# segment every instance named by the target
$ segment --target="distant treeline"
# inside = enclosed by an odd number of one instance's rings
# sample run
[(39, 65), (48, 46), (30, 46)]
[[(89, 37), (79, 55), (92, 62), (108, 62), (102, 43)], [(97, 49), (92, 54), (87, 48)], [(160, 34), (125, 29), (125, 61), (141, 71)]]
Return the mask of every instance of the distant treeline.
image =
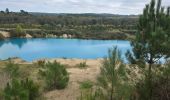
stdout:
[(53, 26), (57, 26), (55, 25), (62, 26), (67, 26), (74, 25), (72, 26), (83, 25), (112, 25), (116, 28), (129, 29), (134, 29), (136, 25), (138, 17), (139, 16), (131, 15), (123, 15), (105, 14), (93, 14), (89, 13), (85, 14), (62, 14), (44, 13), (30, 13), (23, 10), (22, 10), (19, 12), (12, 12), (7, 9), (5, 11), (1, 11), (0, 14), (0, 24), (15, 24), (19, 23), (26, 24), (43, 25), (47, 25), (46, 24)]
[[(47, 34), (51, 34), (53, 35), (60, 36), (64, 34), (68, 34), (74, 36), (74, 38), (93, 39), (128, 39), (132, 37), (128, 35), (134, 35), (138, 21), (139, 16), (135, 15), (124, 15), (104, 14), (95, 14), (91, 13), (79, 14), (68, 14), (62, 13), (58, 14), (54, 13), (41, 13), (29, 12), (22, 10), (19, 11), (21, 12), (13, 12), (8, 9), (8, 8), (4, 11), (0, 11), (0, 30), (8, 30), (11, 34), (12, 37), (22, 37), (26, 33), (30, 34), (34, 37), (46, 37)], [(19, 25), (23, 30), (20, 35), (17, 35), (18, 33), (15, 28)]]

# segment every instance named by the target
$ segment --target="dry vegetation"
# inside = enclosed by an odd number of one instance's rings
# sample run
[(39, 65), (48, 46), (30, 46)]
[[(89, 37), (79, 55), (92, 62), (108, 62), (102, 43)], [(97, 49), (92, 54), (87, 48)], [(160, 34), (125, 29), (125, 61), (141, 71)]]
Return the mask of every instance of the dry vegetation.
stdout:
[[(79, 97), (81, 92), (80, 88), (80, 84), (83, 82), (88, 80), (94, 83), (96, 82), (96, 78), (100, 72), (100, 68), (102, 59), (90, 60), (86, 60), (86, 64), (89, 66), (85, 69), (82, 69), (78, 67), (77, 68), (77, 64), (79, 64), (82, 62), (84, 62), (84, 60), (78, 59), (58, 59), (57, 58), (57, 62), (59, 62), (67, 66), (67, 68), (66, 68), (69, 73), (69, 75), (70, 79), (68, 85), (65, 89), (61, 90), (57, 90), (47, 91), (43, 92), (43, 98), (45, 98), (48, 100), (76, 100), (78, 96)], [(15, 63), (18, 63), (20, 67), (20, 71), (22, 72), (22, 77), (26, 77), (29, 76), (29, 78), (30, 78), (40, 85), (43, 85), (43, 81), (41, 79), (38, 74), (40, 68), (37, 63), (39, 61), (32, 62), (34, 63), (29, 63), (24, 61), (17, 58), (18, 59), (11, 60)], [(4, 88), (6, 83), (7, 83), (9, 78), (8, 77), (1, 74), (0, 75), (0, 89), (2, 89)], [(0, 61), (0, 71), (2, 71), (5, 66), (5, 64), (9, 61)], [(56, 59), (52, 59), (50, 60), (45, 60), (47, 61), (54, 62)], [(42, 89), (41, 90), (42, 92)]]

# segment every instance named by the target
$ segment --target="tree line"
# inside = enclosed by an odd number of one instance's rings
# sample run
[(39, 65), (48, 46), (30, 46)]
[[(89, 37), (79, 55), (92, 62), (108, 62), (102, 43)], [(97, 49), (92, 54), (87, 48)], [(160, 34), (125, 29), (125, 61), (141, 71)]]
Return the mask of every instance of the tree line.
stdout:
[(5, 11), (0, 11), (0, 24), (21, 24), (19, 23), (26, 24), (44, 25), (57, 26), (77, 26), (84, 25), (82, 26), (95, 25), (111, 25), (120, 28), (126, 28), (133, 29), (135, 26), (137, 22), (138, 16), (132, 15), (121, 15), (103, 14), (59, 14), (41, 13), (33, 13), (22, 10), (19, 12), (15, 12), (9, 11), (8, 7)]
[[(11, 37), (24, 37), (26, 33), (31, 34), (33, 38), (34, 37), (46, 37), (46, 34), (50, 34), (58, 36), (58, 37), (64, 34), (68, 34), (73, 36), (74, 38), (89, 39), (127, 39), (129, 35), (127, 34), (133, 35), (137, 27), (136, 26), (138, 19), (139, 16), (135, 15), (124, 15), (104, 14), (93, 14), (89, 13), (85, 14), (65, 14), (45, 13), (37, 13), (29, 12), (22, 10), (19, 12), (13, 12), (8, 9), (4, 10), (6, 11), (1, 11), (0, 14), (0, 26), (1, 30), (9, 31), (11, 35)], [(23, 30), (23, 32), (20, 32), (16, 31), (16, 30), (19, 25)], [(38, 29), (39, 30), (34, 30), (34, 29)]]

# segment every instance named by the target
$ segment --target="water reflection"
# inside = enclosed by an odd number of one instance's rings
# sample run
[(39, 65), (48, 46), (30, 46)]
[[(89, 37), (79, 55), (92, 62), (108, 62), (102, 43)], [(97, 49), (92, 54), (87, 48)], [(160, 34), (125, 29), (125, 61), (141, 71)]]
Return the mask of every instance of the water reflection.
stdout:
[[(0, 47), (1, 47), (6, 44), (10, 44), (15, 45), (19, 48), (22, 48), (23, 45), (27, 43), (28, 39), (7, 39), (5, 40), (1, 40), (0, 43)], [(30, 38), (29, 41), (31, 40)]]
[[(63, 57), (70, 58), (79, 58), (90, 59), (101, 58), (105, 56), (107, 56), (108, 49), (114, 47), (112, 46), (116, 46), (121, 50), (122, 54), (126, 54), (124, 53), (128, 50), (131, 50), (130, 42), (129, 41), (109, 40), (91, 40), (71, 39), (44, 39), (38, 38), (40, 39), (12, 39), (1, 41), (0, 42), (0, 59), (6, 59), (10, 57), (19, 57), (25, 60), (30, 61), (37, 59), (44, 58), (59, 58)], [(123, 55), (122, 59), (123, 57), (125, 60), (125, 56)]]

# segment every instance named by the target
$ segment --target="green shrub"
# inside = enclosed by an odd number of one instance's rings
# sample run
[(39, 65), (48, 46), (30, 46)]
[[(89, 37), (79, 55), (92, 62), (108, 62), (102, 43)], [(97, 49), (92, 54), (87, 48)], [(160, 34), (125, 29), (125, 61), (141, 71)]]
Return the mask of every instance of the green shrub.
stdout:
[(81, 82), (80, 85), (80, 89), (89, 89), (93, 87), (93, 82), (92, 82), (88, 80)]
[(33, 81), (28, 79), (20, 81), (15, 79), (13, 79), (10, 84), (9, 82), (3, 92), (3, 96), (5, 100), (35, 100), (39, 95), (39, 87), (34, 83), (33, 82)]
[(112, 49), (109, 49), (108, 56), (108, 58), (105, 58), (103, 61), (100, 74), (98, 78), (98, 83), (99, 85), (102, 89), (105, 94), (106, 100), (129, 100), (131, 93), (133, 89), (128, 78), (127, 69), (125, 64), (123, 64), (121, 57), (121, 53), (116, 47)]
[(37, 62), (38, 66), (43, 67), (44, 67), (45, 63), (45, 60), (40, 60), (38, 61)]
[[(164, 64), (164, 67), (160, 67), (159, 72), (154, 72), (153, 70), (152, 74), (154, 77), (153, 76), (151, 83), (152, 81), (152, 91), (151, 100), (169, 100), (170, 98), (170, 63), (166, 63), (168, 64)], [(139, 99), (137, 100), (147, 100), (148, 98), (149, 96), (150, 98), (149, 91), (150, 87), (149, 86), (148, 80), (145, 78), (141, 80), (136, 84), (136, 92), (138, 93), (138, 97)], [(138, 98), (134, 95), (133, 94), (134, 98)]]
[(52, 63), (48, 62), (49, 63), (45, 64), (44, 68), (41, 70), (39, 72), (42, 77), (43, 78), (45, 79), (46, 87), (48, 90), (57, 89), (63, 89), (67, 86), (69, 79), (69, 75), (66, 69), (65, 70), (65, 66), (60, 64), (61, 63), (56, 62)]
[(12, 37), (25, 37), (26, 35), (26, 33), (24, 29), (19, 25), (17, 25), (15, 29), (11, 30), (9, 30), (11, 38)]
[(10, 61), (11, 62), (7, 63), (5, 69), (4, 67), (4, 71), (11, 77), (9, 78), (15, 78), (19, 77), (20, 73), (19, 70), (19, 66), (18, 65), (13, 63)]
[(4, 91), (0, 90), (0, 100), (3, 100), (3, 92)]
[(16, 30), (15, 29), (17, 36), (17, 37), (24, 36), (25, 36), (25, 33), (23, 29), (20, 25), (17, 25)]
[(76, 66), (80, 68), (87, 68), (89, 66), (85, 63), (87, 62), (82, 62), (76, 65)]
[(80, 97), (77, 98), (77, 100), (105, 100), (105, 98), (101, 89), (99, 88), (98, 88), (94, 90), (93, 89), (89, 89), (85, 91), (81, 91), (81, 93)]

